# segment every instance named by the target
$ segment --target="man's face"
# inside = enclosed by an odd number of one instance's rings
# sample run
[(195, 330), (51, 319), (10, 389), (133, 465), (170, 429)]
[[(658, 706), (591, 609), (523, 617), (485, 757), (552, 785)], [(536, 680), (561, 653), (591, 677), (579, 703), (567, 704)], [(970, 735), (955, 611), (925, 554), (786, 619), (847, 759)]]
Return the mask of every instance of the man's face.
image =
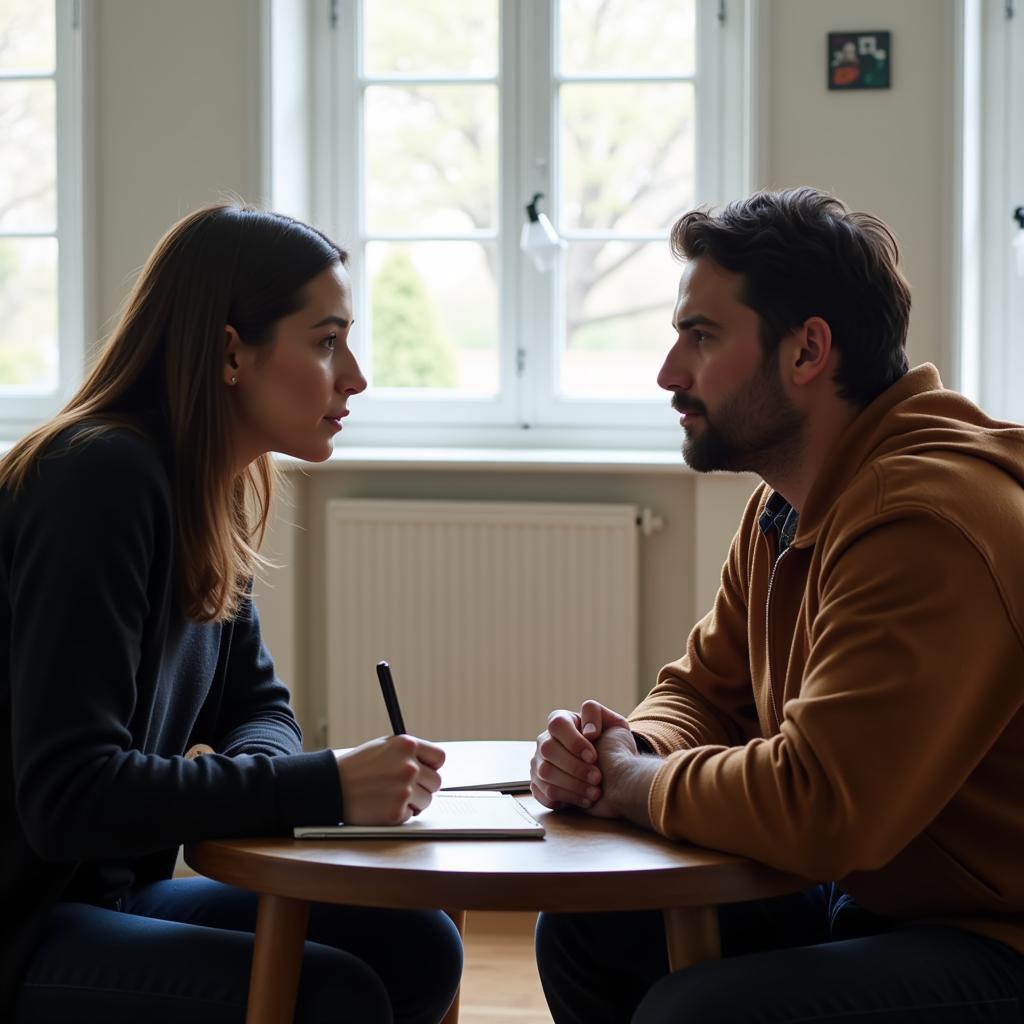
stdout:
[(689, 262), (682, 273), (673, 321), (678, 336), (658, 375), (659, 386), (673, 393), (672, 407), (682, 414), (680, 422), (686, 432), (682, 450), (686, 462), (699, 473), (719, 470), (756, 472), (763, 477), (784, 472), (800, 454), (804, 417), (788, 398), (781, 380), (776, 356), (764, 357), (757, 313), (738, 299), (743, 276), (727, 271), (706, 257)]

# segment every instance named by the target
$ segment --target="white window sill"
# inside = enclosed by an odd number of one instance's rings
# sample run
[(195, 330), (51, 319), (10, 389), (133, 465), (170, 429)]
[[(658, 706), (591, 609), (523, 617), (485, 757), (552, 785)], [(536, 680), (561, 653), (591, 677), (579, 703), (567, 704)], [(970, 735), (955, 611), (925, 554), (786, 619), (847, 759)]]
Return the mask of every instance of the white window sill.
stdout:
[(362, 447), (350, 446), (337, 448), (329, 459), (321, 463), (309, 463), (286, 456), (276, 456), (275, 461), (281, 469), (320, 472), (355, 468), (371, 470), (499, 470), (533, 472), (597, 472), (686, 474), (693, 473), (684, 463), (678, 450), (592, 450), (436, 447), (430, 448), (398, 447)]
[[(329, 459), (321, 463), (306, 462), (289, 456), (275, 455), (274, 461), (281, 470), (322, 472), (355, 468), (374, 471), (501, 470), (515, 472), (608, 472), (641, 474), (693, 474), (677, 450), (655, 450), (643, 449), (621, 450), (536, 449), (432, 447), (428, 448), (351, 446), (336, 449)], [(0, 457), (11, 449), (14, 441), (0, 439)]]

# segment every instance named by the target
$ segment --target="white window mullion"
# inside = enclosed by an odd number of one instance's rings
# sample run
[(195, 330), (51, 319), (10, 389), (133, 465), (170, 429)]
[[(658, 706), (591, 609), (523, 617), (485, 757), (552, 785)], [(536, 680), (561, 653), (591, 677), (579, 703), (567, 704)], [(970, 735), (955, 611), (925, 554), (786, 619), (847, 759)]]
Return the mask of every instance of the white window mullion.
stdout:
[[(261, 171), (260, 198), (274, 210), (307, 221), (316, 219), (317, 202), (314, 197), (314, 186), (325, 178), (313, 165), (319, 154), (327, 155), (328, 147), (323, 144), (324, 112), (315, 102), (318, 69), (327, 63), (311, 59), (313, 47), (329, 39), (328, 14), (323, 4), (288, 0), (261, 0), (261, 19), (258, 48), (262, 72), (260, 85), (261, 153), (264, 165)], [(329, 220), (325, 217), (320, 221), (326, 226)]]
[(719, 6), (718, 0), (697, 0), (696, 7), (697, 29), (696, 68), (696, 111), (698, 127), (698, 140), (696, 158), (696, 173), (697, 195), (712, 202), (719, 202), (718, 154), (722, 144), (722, 85), (726, 72), (721, 66), (722, 25), (718, 18)]
[(309, 0), (310, 34), (315, 53), (310, 73), (314, 110), (312, 137), (313, 161), (313, 220), (350, 253), (349, 270), (353, 288), (354, 313), (357, 324), (351, 336), (351, 344), (358, 359), (363, 363), (368, 357), (369, 311), (363, 298), (366, 293), (362, 207), (362, 128), (359, 47), (361, 6), (358, 0)]
[(84, 120), (85, 91), (83, 87), (84, 37), (87, 31), (81, 0), (57, 0), (57, 54), (56, 85), (58, 186), (57, 191), (58, 257), (58, 290), (60, 355), (58, 404), (63, 404), (77, 388), (82, 378), (85, 365), (85, 343), (84, 332), (87, 319), (84, 272), (86, 266), (83, 217), (86, 184), (89, 179), (86, 172)]
[(698, 123), (697, 186), (701, 204), (719, 205), (744, 196), (750, 191), (757, 177), (756, 169), (761, 156), (757, 146), (758, 97), (752, 63), (756, 59), (765, 60), (762, 50), (765, 40), (756, 0), (697, 0), (697, 111)]
[(977, 348), (981, 405), (993, 416), (1024, 421), (1024, 401), (1019, 383), (1024, 377), (1024, 277), (1018, 276), (1012, 243), (1017, 227), (1012, 216), (1015, 206), (1024, 205), (1024, 142), (1019, 128), (1024, 115), (1024, 12), (1018, 4), (1015, 17), (1008, 17), (1005, 4), (983, 4), (984, 22), (981, 27), (983, 56), (983, 119), (981, 136), (983, 188), (982, 221), (982, 268), (980, 278), (980, 335)]
[[(361, 264), (363, 219), (360, 214), (363, 192), (362, 140), (361, 91), (359, 79), (359, 43), (361, 5), (355, 0), (345, 0), (336, 4), (336, 23), (330, 33), (323, 33), (329, 45), (328, 60), (319, 62), (315, 93), (334, 100), (324, 105), (327, 116), (320, 126), (330, 143), (326, 169), (328, 174), (329, 194), (325, 195), (331, 225), (340, 243), (351, 249), (354, 263)], [(353, 266), (354, 274), (361, 275), (361, 267)]]
[(521, 197), (525, 189), (524, 171), (516, 155), (520, 153), (523, 127), (524, 79), (520, 57), (525, 37), (518, 4), (513, 0), (501, 0), (500, 13), (499, 102), (501, 118), (499, 176), (499, 367), (501, 394), (506, 398), (513, 422), (517, 424), (528, 422), (530, 415), (530, 391), (520, 367), (525, 371), (527, 334), (524, 330), (521, 314), (525, 283), (519, 241), (519, 233), (525, 213)]
[(552, 399), (557, 355), (552, 341), (556, 332), (558, 269), (547, 273), (539, 272), (527, 255), (518, 248), (518, 241), (526, 216), (526, 207), (535, 193), (543, 193), (539, 208), (554, 222), (558, 224), (557, 203), (555, 114), (557, 94), (554, 82), (556, 5), (554, 0), (539, 0), (539, 2), (520, 5), (521, 47), (518, 59), (521, 130), (518, 145), (521, 192), (516, 198), (518, 222), (514, 233), (522, 283), (518, 313), (519, 331), (518, 347), (522, 352), (524, 369), (519, 378), (522, 395), (519, 423), (533, 428)]
[(1024, 420), (1024, 396), (1021, 391), (1024, 380), (1024, 273), (1018, 266), (1018, 256), (1012, 245), (1021, 230), (1013, 218), (1013, 211), (1018, 207), (1024, 207), (1024, 56), (1024, 5), (1016, 1), (1013, 18), (1007, 19), (1006, 30), (1008, 37), (1009, 54), (1006, 93), (1007, 102), (1006, 133), (1007, 154), (1005, 183), (1002, 193), (1002, 209), (994, 214), (1002, 227), (1001, 237), (997, 236), (995, 251), (997, 266), (1001, 266), (1005, 283), (1006, 305), (1005, 329), (999, 334), (1004, 353), (1002, 369), (1004, 395), (999, 415), (1019, 422)]

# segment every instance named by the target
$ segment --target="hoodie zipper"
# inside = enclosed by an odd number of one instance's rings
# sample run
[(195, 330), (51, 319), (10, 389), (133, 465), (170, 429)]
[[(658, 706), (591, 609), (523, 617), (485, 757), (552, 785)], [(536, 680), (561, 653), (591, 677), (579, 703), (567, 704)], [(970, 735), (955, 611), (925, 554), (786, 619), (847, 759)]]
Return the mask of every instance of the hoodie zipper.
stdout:
[(766, 627), (766, 640), (765, 649), (768, 691), (771, 701), (771, 708), (775, 716), (777, 729), (781, 732), (781, 717), (774, 690), (772, 675), (772, 652), (770, 623), (772, 590), (776, 573), (781, 562), (789, 552), (791, 548), (787, 547), (774, 561), (769, 581), (766, 599), (766, 611), (765, 615)]

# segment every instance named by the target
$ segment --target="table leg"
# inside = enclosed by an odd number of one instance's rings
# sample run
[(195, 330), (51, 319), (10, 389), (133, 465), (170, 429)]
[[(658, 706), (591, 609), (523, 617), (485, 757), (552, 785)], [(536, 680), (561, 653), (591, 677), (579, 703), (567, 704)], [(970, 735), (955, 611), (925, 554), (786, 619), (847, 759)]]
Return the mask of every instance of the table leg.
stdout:
[(309, 902), (268, 894), (260, 894), (246, 1020), (246, 1024), (280, 1024), (293, 1020), (309, 912)]
[(717, 959), (721, 956), (718, 914), (716, 906), (668, 908), (664, 910), (665, 929), (670, 970), (674, 971), (704, 960)]
[[(441, 1024), (458, 1024), (459, 1016), (459, 1007), (461, 988), (456, 991), (452, 1004), (442, 1020)], [(465, 939), (465, 923), (466, 915), (465, 911), (457, 911), (450, 910), (445, 911), (455, 924), (461, 937)]]

